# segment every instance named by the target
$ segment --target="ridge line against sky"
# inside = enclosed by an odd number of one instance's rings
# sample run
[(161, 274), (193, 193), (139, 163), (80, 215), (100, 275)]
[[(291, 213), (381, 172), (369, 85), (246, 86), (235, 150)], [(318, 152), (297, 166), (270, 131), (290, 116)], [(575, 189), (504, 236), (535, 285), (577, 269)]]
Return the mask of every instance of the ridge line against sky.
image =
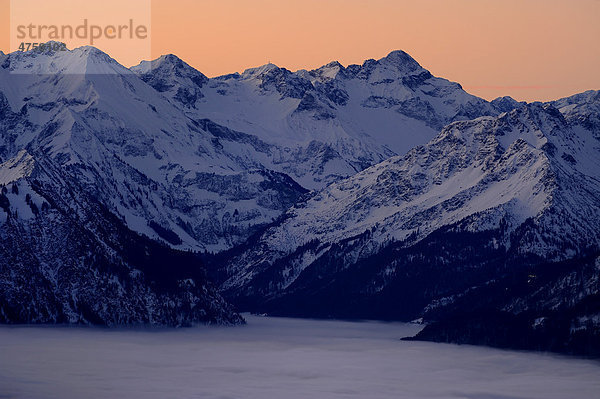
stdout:
[[(335, 60), (344, 65), (360, 64), (367, 59), (380, 59), (393, 50), (404, 50), (434, 75), (460, 83), (469, 92), (489, 100), (501, 96), (510, 95), (518, 100), (535, 101), (553, 100), (587, 90), (600, 88), (600, 47), (597, 43), (600, 36), (600, 0), (369, 0), (151, 0), (152, 14), (152, 60), (169, 53), (176, 55), (209, 77), (238, 72), (270, 62), (293, 71), (301, 69), (312, 70)], [(0, 50), (7, 52), (10, 20), (9, 0), (0, 0)], [(142, 61), (106, 51), (125, 66), (132, 66)]]

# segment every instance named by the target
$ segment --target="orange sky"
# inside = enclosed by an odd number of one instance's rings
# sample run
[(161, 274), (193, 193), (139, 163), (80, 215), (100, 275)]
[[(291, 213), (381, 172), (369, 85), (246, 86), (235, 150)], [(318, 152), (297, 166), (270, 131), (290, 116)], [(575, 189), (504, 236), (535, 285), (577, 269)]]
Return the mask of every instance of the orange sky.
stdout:
[[(600, 89), (600, 0), (588, 0), (343, 0), (152, 0), (152, 57), (173, 52), (207, 75), (212, 76), (238, 71), (271, 62), (289, 69), (314, 68), (333, 60), (339, 60), (342, 64), (359, 63), (368, 58), (380, 58), (395, 49), (405, 50), (434, 74), (461, 83), (467, 91), (488, 99), (508, 94), (520, 100), (550, 100), (589, 89)], [(9, 0), (0, 0), (2, 16), (0, 49), (8, 51)], [(127, 66), (138, 62), (125, 55), (116, 58)]]

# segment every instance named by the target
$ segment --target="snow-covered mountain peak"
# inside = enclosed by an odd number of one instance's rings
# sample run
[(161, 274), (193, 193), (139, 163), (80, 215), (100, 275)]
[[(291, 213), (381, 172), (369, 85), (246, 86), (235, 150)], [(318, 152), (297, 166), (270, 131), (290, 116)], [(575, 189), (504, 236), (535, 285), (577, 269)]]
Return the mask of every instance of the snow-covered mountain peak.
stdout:
[(289, 98), (296, 99), (301, 99), (307, 91), (312, 88), (310, 81), (305, 78), (299, 73), (294, 73), (285, 68), (282, 68), (270, 63), (259, 67), (245, 70), (240, 76), (241, 80), (246, 82), (252, 86), (259, 87), (261, 94), (278, 93), (281, 99), (285, 99)]
[(587, 90), (587, 91), (557, 100), (552, 103), (557, 104), (574, 104), (581, 105), (595, 103), (600, 103), (600, 90)]
[(278, 66), (272, 63), (268, 63), (261, 66), (249, 68), (245, 69), (241, 76), (246, 77), (259, 77), (264, 74), (276, 72), (282, 70)]
[[(107, 106), (115, 109), (116, 114), (129, 114), (128, 118), (132, 118), (132, 110), (116, 105), (135, 97), (148, 99), (156, 96), (155, 91), (139, 79), (137, 75), (117, 62), (105, 53), (93, 47), (85, 46), (72, 50), (36, 52), (14, 52), (8, 55), (0, 67), (0, 90), (8, 101), (12, 110), (18, 113), (25, 105), (30, 117), (38, 123), (47, 123), (61, 106), (80, 108), (79, 111), (103, 100)], [(149, 106), (140, 102), (142, 107)]]
[(372, 59), (365, 60), (362, 65), (353, 64), (348, 66), (338, 76), (342, 78), (350, 79), (357, 78), (374, 83), (390, 83), (397, 80), (402, 81), (403, 77), (405, 80), (411, 76), (422, 76), (421, 83), (433, 76), (410, 56), (405, 51), (397, 50), (378, 60)]
[(335, 79), (339, 73), (345, 71), (345, 67), (337, 61), (333, 61), (319, 68), (309, 72), (308, 71), (309, 75), (319, 78), (319, 80), (328, 80)]
[(97, 48), (90, 46), (84, 46), (71, 50), (43, 50), (45, 51), (32, 50), (25, 52), (17, 51), (9, 54), (8, 58), (2, 63), (2, 68), (14, 74), (51, 75), (124, 75), (132, 73), (107, 54)]
[(331, 69), (332, 68), (344, 69), (344, 66), (338, 61), (334, 60), (323, 66), (321, 68)]
[(499, 97), (491, 101), (492, 106), (501, 112), (506, 112), (510, 111), (515, 108), (519, 107), (525, 104), (525, 102), (519, 102), (511, 97), (509, 96), (502, 96), (504, 97)]
[(424, 71), (424, 70), (418, 62), (407, 53), (401, 50), (396, 50), (391, 52), (385, 57), (379, 60), (378, 63), (384, 65), (389, 65), (399, 69), (397, 70), (404, 74), (409, 74), (416, 73)]
[(184, 67), (191, 68), (187, 63), (177, 56), (171, 53), (167, 54), (165, 54), (161, 56), (156, 60), (156, 64), (158, 65), (165, 64), (169, 64), (174, 66), (179, 69), (180, 68)]
[(144, 61), (130, 69), (136, 73), (147, 83), (159, 92), (163, 93), (167, 98), (171, 99), (187, 108), (195, 108), (198, 101), (205, 96), (201, 89), (210, 81), (206, 76), (189, 65), (178, 57), (172, 54), (166, 54), (153, 61)]
[(174, 78), (189, 77), (193, 79), (195, 84), (201, 86), (207, 82), (208, 78), (203, 74), (175, 55), (173, 54), (165, 54), (152, 61), (143, 61), (138, 65), (131, 68), (131, 70), (139, 74), (143, 75), (153, 71), (164, 76), (170, 74)]
[(571, 123), (577, 124), (594, 132), (596, 138), (600, 141), (600, 91), (591, 90), (573, 96), (553, 101), (551, 104), (558, 109), (567, 119)]

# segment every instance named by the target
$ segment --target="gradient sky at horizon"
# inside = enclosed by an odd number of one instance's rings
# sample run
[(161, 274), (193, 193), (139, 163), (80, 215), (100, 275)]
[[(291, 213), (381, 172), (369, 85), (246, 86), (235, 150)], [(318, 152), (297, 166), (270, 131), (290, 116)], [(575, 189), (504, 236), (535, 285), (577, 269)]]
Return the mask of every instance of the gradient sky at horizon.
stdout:
[[(346, 65), (372, 58), (378, 59), (397, 49), (406, 51), (435, 75), (461, 83), (466, 90), (487, 99), (505, 95), (528, 101), (555, 99), (590, 89), (600, 89), (600, 0), (367, 0), (152, 0), (152, 59), (167, 53), (174, 53), (208, 76), (222, 75), (271, 62), (291, 70), (316, 68), (335, 59)], [(8, 51), (8, 0), (0, 0), (1, 23), (0, 28), (0, 50)], [(126, 66), (136, 65), (139, 60), (130, 60), (124, 56), (115, 58)]]

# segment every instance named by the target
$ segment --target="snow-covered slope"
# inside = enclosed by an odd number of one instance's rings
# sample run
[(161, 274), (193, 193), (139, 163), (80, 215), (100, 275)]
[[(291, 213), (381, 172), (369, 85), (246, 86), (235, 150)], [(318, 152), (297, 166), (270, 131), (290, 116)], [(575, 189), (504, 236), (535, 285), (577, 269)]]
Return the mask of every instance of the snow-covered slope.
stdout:
[(590, 90), (585, 92), (551, 102), (550, 104), (561, 111), (567, 118), (578, 123), (595, 134), (595, 137), (600, 137), (600, 90)]
[(235, 130), (250, 134), (273, 146), (271, 150), (275, 170), (288, 174), (306, 188), (319, 189), (332, 182), (351, 175), (393, 155), (403, 154), (415, 146), (426, 143), (448, 122), (486, 115), (497, 115), (500, 110), (489, 103), (465, 92), (459, 84), (434, 77), (407, 54), (401, 51), (394, 51), (381, 60), (367, 60), (361, 65), (343, 66), (335, 61), (313, 71), (292, 72), (272, 64), (246, 70), (241, 74), (226, 75), (209, 80), (172, 55), (162, 57), (153, 62), (145, 62), (131, 69), (194, 118), (206, 118)]
[[(576, 97), (563, 103), (573, 103), (561, 112), (549, 104), (530, 104), (495, 117), (485, 117), (450, 124), (428, 144), (414, 149), (404, 156), (394, 157), (340, 182), (335, 183), (289, 210), (279, 222), (230, 256), (229, 264), (219, 272), (223, 290), (238, 301), (286, 303), (290, 295), (301, 301), (319, 289), (334, 296), (345, 288), (342, 281), (362, 292), (381, 292), (403, 278), (401, 268), (393, 265), (407, 260), (396, 254), (380, 255), (392, 248), (405, 250), (431, 244), (450, 247), (412, 256), (431, 256), (450, 265), (460, 258), (464, 265), (478, 257), (465, 257), (461, 246), (470, 244), (457, 241), (453, 250), (451, 242), (464, 235), (476, 235), (480, 254), (493, 250), (502, 259), (517, 258), (515, 264), (532, 257), (549, 261), (559, 261), (583, 255), (589, 250), (600, 248), (600, 143), (597, 129), (586, 122), (598, 117), (597, 93), (590, 93), (581, 101)], [(356, 266), (369, 257), (373, 262), (368, 270)], [(422, 266), (424, 271), (435, 261)]]
[(238, 324), (244, 321), (223, 298), (206, 278), (202, 263), (197, 255), (178, 252), (149, 239), (135, 234), (120, 220), (111, 213), (71, 175), (79, 170), (54, 164), (48, 157), (32, 155), (23, 150), (14, 158), (0, 165), (0, 205), (2, 217), (0, 233), (0, 323), (63, 323), (96, 324), (111, 326), (129, 324), (183, 326), (199, 323)]
[[(59, 323), (187, 325), (197, 323), (239, 323), (243, 320), (220, 296), (204, 275), (202, 264), (196, 255), (179, 253), (132, 231), (140, 232), (159, 240), (158, 232), (175, 242), (173, 232), (167, 234), (170, 214), (176, 208), (166, 203), (171, 185), (167, 181), (165, 165), (204, 169), (207, 165), (191, 159), (185, 146), (209, 140), (188, 128), (186, 118), (166, 101), (155, 96), (155, 90), (105, 54), (93, 48), (81, 48), (70, 52), (14, 53), (3, 57), (0, 69), (0, 292), (0, 323)], [(164, 162), (168, 158), (182, 162)], [(180, 134), (167, 133), (167, 128)]]
[(86, 47), (64, 52), (18, 53), (2, 56), (0, 64), (0, 177), (1, 193), (0, 252), (0, 322), (68, 322), (108, 324), (141, 323), (180, 325), (201, 322), (237, 323), (242, 320), (207, 281), (198, 256), (170, 249), (223, 249), (245, 238), (256, 226), (270, 221), (291, 205), (305, 190), (287, 176), (265, 168), (261, 162), (266, 146), (258, 140), (205, 121), (191, 119), (138, 76), (97, 49)]
[(257, 139), (202, 120), (191, 119), (132, 72), (98, 50), (89, 46), (70, 51), (51, 53), (15, 53), (8, 56), (0, 69), (0, 105), (4, 116), (0, 138), (0, 159), (5, 160), (12, 158), (25, 148), (34, 158), (42, 155), (50, 158), (57, 165), (78, 170), (72, 175), (105, 206), (135, 231), (180, 248), (221, 250), (245, 239), (255, 226), (269, 222), (291, 205), (305, 190), (287, 176), (267, 168), (270, 162), (269, 147)]
[[(14, 53), (3, 57), (0, 72), (0, 104), (5, 115), (0, 143), (0, 160), (9, 160), (25, 148), (35, 158), (40, 151), (60, 165), (80, 169), (72, 175), (104, 205), (135, 231), (180, 249), (220, 251), (244, 241), (256, 228), (277, 218), (308, 189), (322, 188), (328, 183), (342, 179), (430, 138), (440, 126), (448, 121), (498, 112), (489, 103), (467, 94), (457, 84), (433, 77), (403, 52), (394, 52), (384, 59), (346, 68), (332, 64), (311, 72), (303, 71), (295, 73), (270, 65), (249, 70), (243, 74), (210, 80), (174, 56), (169, 55), (129, 70), (94, 47), (83, 47), (71, 51)], [(421, 109), (429, 109), (427, 115), (417, 115)]]

